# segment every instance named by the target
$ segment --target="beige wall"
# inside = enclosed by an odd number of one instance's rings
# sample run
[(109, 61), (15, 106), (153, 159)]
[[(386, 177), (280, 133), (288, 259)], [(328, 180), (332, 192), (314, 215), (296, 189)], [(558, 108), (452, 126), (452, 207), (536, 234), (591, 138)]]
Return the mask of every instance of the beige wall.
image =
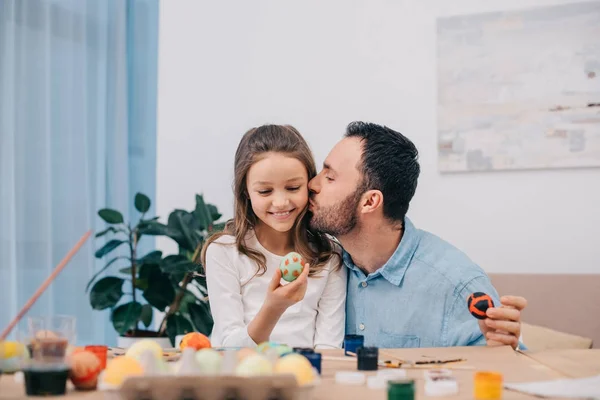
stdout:
[(600, 274), (490, 274), (490, 278), (500, 294), (512, 294), (524, 296), (528, 299), (528, 305), (523, 315), (523, 320), (528, 323), (543, 326), (560, 331), (590, 338), (594, 341), (594, 348), (600, 348)]

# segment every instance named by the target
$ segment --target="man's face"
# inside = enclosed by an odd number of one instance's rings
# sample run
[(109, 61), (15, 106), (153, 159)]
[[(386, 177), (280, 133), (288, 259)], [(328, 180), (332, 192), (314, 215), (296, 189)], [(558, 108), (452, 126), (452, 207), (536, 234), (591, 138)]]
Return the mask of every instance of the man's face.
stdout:
[(312, 194), (309, 209), (313, 214), (309, 224), (313, 229), (339, 237), (348, 234), (356, 227), (358, 220), (358, 207), (362, 192), (359, 188), (361, 181), (361, 174), (357, 168), (361, 160), (362, 150), (361, 141), (357, 138), (345, 138), (336, 144), (325, 160), (322, 171), (308, 183)]

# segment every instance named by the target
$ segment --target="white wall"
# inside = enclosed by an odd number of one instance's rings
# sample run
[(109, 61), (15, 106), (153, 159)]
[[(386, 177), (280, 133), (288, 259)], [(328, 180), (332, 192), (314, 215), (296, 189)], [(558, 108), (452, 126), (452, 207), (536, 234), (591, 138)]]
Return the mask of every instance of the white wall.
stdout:
[[(477, 0), (351, 1), (346, 0), (289, 2), (275, 1), (202, 2), (195, 0), (161, 1), (160, 29), (157, 211), (164, 217), (174, 208), (193, 208), (195, 192), (202, 192), (209, 201), (216, 203), (228, 218), (232, 215), (231, 177), (234, 151), (241, 135), (251, 127), (265, 123), (288, 123), (298, 127), (311, 145), (319, 166), (351, 120), (366, 120), (387, 125), (408, 135), (420, 150), (422, 174), (409, 214), (415, 224), (454, 243), (489, 272), (558, 273), (600, 273), (600, 169), (525, 171), (442, 175), (437, 171), (436, 144), (436, 17), (566, 3), (552, 0), (520, 0), (486, 1)], [(169, 250), (173, 245), (160, 242)]]

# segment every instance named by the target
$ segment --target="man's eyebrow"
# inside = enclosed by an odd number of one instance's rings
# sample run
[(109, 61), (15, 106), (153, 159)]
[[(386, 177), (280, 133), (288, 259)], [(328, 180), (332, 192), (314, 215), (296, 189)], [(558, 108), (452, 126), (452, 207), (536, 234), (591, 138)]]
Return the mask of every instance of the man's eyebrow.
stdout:
[(329, 170), (334, 173), (336, 172), (331, 166), (331, 165), (325, 162), (323, 164), (323, 169)]

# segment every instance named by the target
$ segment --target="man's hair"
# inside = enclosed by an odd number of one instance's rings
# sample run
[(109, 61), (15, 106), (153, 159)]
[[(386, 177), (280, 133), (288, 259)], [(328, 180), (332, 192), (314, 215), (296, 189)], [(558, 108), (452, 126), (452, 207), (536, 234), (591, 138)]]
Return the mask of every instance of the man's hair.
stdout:
[(383, 195), (383, 212), (385, 217), (394, 222), (404, 222), (404, 218), (408, 210), (410, 202), (415, 193), (420, 172), (420, 167), (418, 161), (418, 152), (414, 144), (405, 136), (385, 126), (357, 121), (349, 124), (344, 137), (350, 138), (355, 137), (361, 140), (363, 148), (361, 160), (357, 167), (362, 174), (362, 181), (358, 188), (363, 192), (375, 189), (381, 191)]

